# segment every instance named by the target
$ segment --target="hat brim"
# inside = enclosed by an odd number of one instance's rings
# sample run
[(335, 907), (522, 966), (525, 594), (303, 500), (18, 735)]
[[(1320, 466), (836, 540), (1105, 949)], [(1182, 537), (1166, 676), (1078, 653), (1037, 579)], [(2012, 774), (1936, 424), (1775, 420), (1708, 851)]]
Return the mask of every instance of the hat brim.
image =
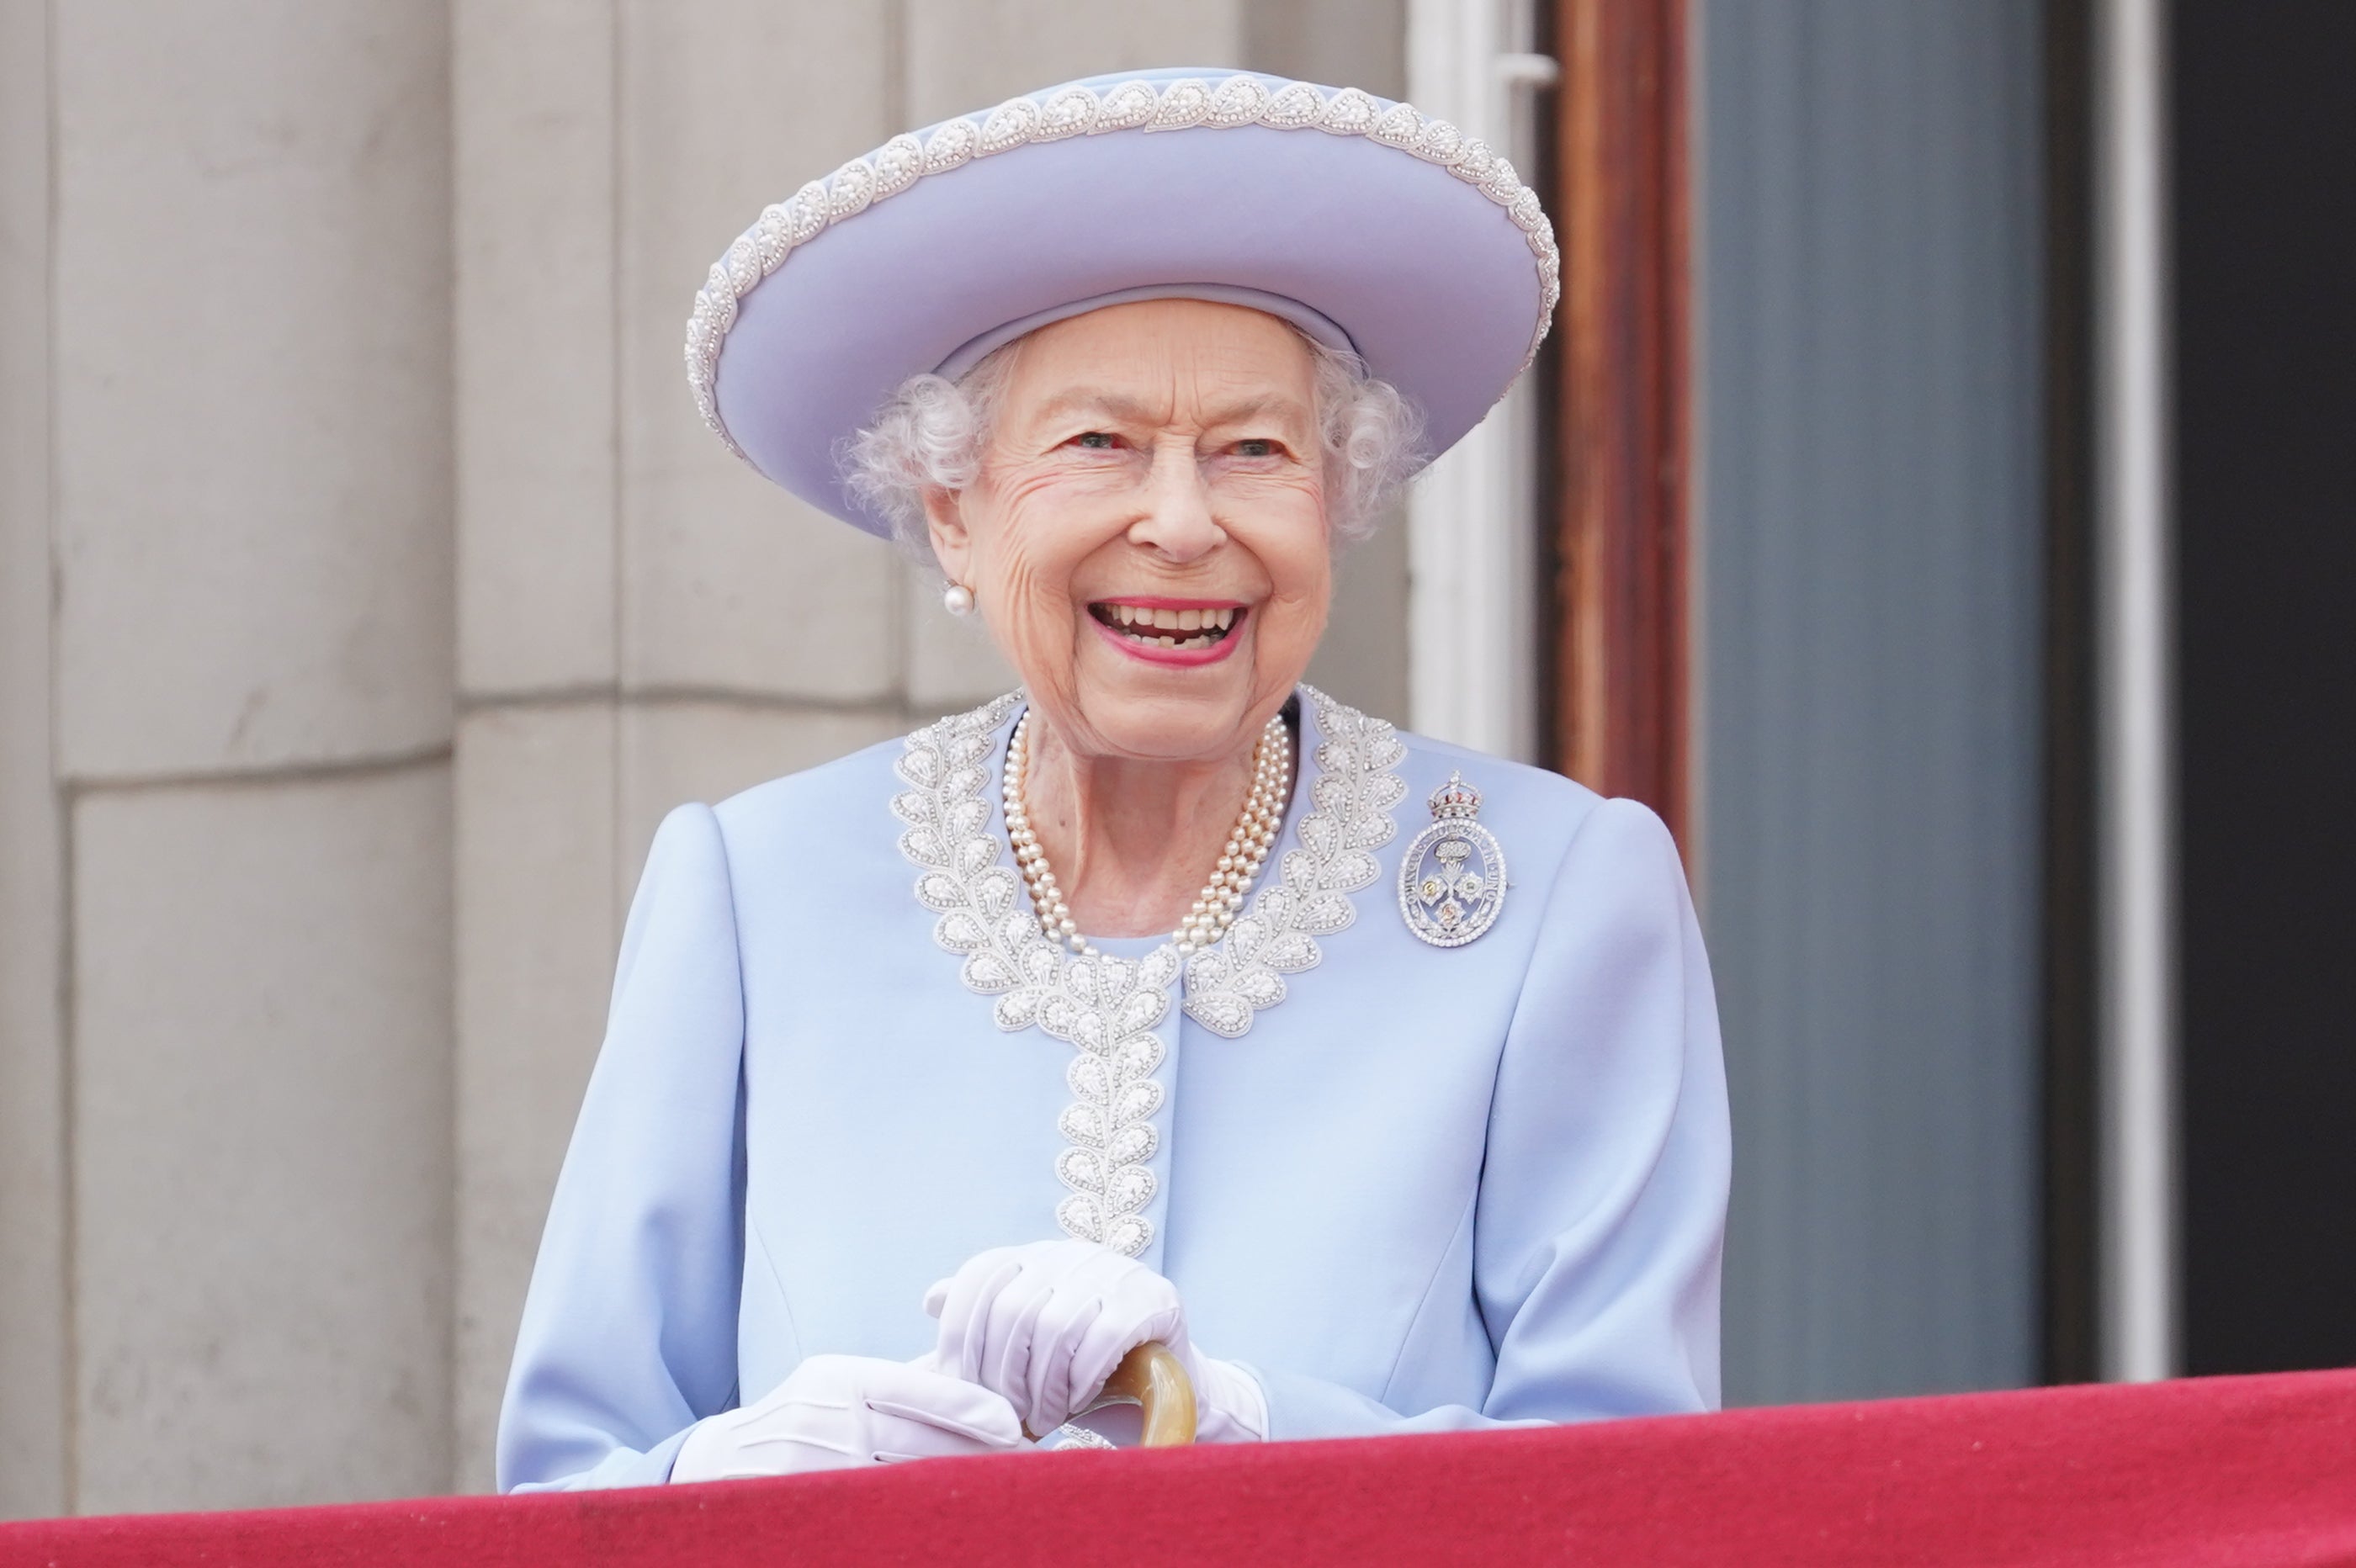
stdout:
[[(1355, 93), (1339, 118), (1389, 127), (1390, 136), (1269, 124), (1268, 105), (1290, 84), (1274, 78), (1174, 70), (1080, 83), (1099, 104), (1142, 80), (1161, 101), (1194, 84), (1260, 106), (1252, 123), (1097, 131), (986, 150), (991, 130), (1007, 112), (967, 118), (986, 149), (956, 165), (906, 178), (907, 137), (867, 162), (867, 176), (900, 188), (830, 219), (746, 283), (729, 315), (698, 302), (711, 377), (707, 411), (718, 430), (762, 473), (814, 506), (876, 534), (890, 528), (845, 487), (837, 452), (908, 376), (937, 369), (1012, 324), (1069, 314), (1076, 302), (1168, 293), (1295, 302), (1342, 332), (1370, 369), (1419, 405), (1435, 453), (1477, 424), (1527, 363), (1555, 304), (1557, 261), (1542, 212), (1503, 160), (1408, 109)], [(810, 217), (787, 205), (764, 215), (772, 245)], [(729, 265), (765, 242), (756, 225), (707, 284), (734, 290)], [(1049, 110), (1075, 101), (1069, 86), (1031, 97)], [(1328, 110), (1341, 94), (1316, 88)], [(700, 352), (691, 328), (691, 378)]]

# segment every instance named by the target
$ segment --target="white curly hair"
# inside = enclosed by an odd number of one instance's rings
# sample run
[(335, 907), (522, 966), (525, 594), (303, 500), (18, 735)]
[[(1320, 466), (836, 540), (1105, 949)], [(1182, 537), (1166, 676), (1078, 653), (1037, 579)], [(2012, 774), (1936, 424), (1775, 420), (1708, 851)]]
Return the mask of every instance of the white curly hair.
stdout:
[[(923, 500), (929, 490), (961, 490), (974, 482), (1022, 338), (995, 349), (955, 382), (930, 372), (909, 377), (886, 400), (871, 423), (841, 444), (837, 455), (851, 492), (890, 522), (895, 541), (920, 562), (933, 561)], [(1354, 543), (1372, 532), (1387, 503), (1425, 462), (1421, 413), (1392, 384), (1370, 375), (1358, 356), (1299, 335), (1312, 357), (1316, 401), (1326, 462), (1328, 521), (1337, 544)]]

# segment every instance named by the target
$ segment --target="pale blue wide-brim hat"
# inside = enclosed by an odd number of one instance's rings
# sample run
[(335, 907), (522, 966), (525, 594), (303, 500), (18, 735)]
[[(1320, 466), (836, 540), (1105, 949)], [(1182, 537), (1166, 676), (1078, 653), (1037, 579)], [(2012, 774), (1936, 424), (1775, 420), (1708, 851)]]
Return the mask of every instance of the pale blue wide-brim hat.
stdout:
[(1128, 299), (1195, 297), (1247, 304), (1283, 317), (1320, 342), (1353, 350), (1421, 410), (1430, 452), (1441, 453), (1479, 422), (1535, 356), (1558, 296), (1558, 256), (1547, 214), (1507, 161), (1447, 123), (1362, 92), (1242, 71), (1166, 69), (1069, 82), (900, 137), (766, 209), (713, 268), (697, 296), (685, 346), (691, 385), (708, 424), (760, 472), (804, 500), (875, 534), (890, 527), (846, 487), (837, 452), (912, 374), (958, 375), (998, 345), (1053, 321)]

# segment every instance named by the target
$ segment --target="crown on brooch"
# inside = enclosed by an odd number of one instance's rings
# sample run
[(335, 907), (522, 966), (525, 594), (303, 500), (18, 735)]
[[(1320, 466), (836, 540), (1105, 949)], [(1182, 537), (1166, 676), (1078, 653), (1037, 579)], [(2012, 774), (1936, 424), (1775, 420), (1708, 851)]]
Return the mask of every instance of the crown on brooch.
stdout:
[(1470, 819), (1477, 815), (1482, 798), (1479, 791), (1462, 778), (1461, 773), (1452, 771), (1450, 779), (1428, 797), (1428, 805), (1436, 819)]

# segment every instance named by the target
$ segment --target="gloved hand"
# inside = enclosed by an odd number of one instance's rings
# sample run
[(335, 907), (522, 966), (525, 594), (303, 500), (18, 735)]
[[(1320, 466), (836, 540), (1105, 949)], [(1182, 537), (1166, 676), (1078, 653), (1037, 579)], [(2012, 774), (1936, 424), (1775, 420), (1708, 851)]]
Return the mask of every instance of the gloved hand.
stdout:
[(1266, 1399), (1256, 1379), (1238, 1366), (1197, 1354), (1189, 1340), (1183, 1305), (1171, 1281), (1125, 1255), (1095, 1243), (1061, 1240), (983, 1252), (926, 1292), (925, 1309), (941, 1321), (932, 1368), (1001, 1394), (1029, 1430), (1044, 1435), (1087, 1407), (1130, 1349), (1159, 1339), (1181, 1360), (1195, 1389), (1199, 1442), (1259, 1441), (1267, 1437)]
[(670, 1481), (688, 1482), (765, 1477), (926, 1457), (1004, 1452), (1025, 1445), (1018, 1418), (1005, 1400), (988, 1391), (916, 1364), (830, 1353), (808, 1358), (778, 1386), (754, 1404), (705, 1419), (691, 1429), (674, 1463)]

